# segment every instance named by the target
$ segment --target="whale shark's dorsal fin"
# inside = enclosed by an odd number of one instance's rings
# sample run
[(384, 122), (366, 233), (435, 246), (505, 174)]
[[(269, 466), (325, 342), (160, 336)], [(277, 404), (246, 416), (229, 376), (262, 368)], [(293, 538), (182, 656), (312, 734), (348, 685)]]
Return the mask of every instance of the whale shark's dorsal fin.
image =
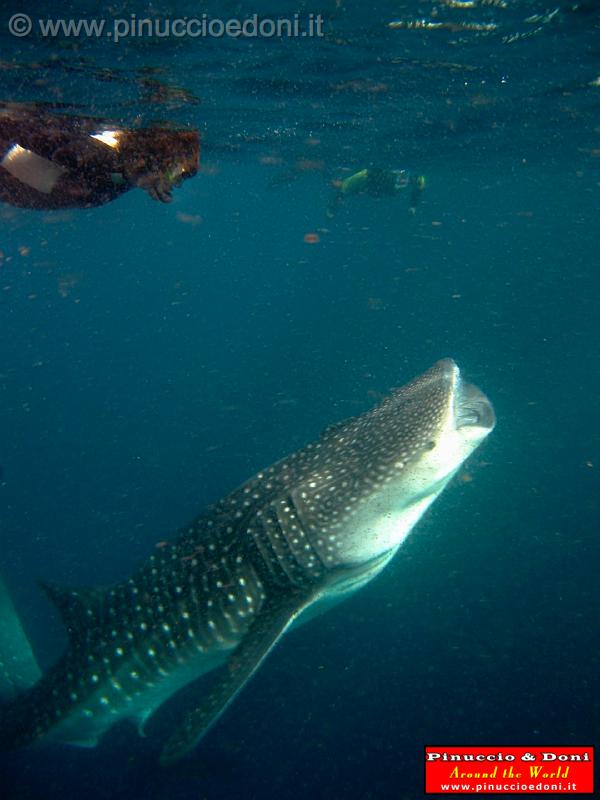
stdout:
[(315, 599), (314, 593), (300, 591), (288, 597), (276, 597), (267, 599), (243, 640), (232, 653), (224, 668), (222, 676), (211, 691), (198, 706), (186, 714), (183, 721), (175, 730), (163, 749), (160, 759), (161, 765), (168, 765), (182, 757), (196, 745), (223, 713), (246, 683), (252, 676), (279, 639), (302, 611), (308, 605)]
[(70, 638), (76, 637), (93, 623), (98, 621), (102, 608), (106, 590), (100, 588), (80, 587), (75, 588), (49, 582), (39, 581), (40, 585), (47, 595), (57, 608), (66, 627)]

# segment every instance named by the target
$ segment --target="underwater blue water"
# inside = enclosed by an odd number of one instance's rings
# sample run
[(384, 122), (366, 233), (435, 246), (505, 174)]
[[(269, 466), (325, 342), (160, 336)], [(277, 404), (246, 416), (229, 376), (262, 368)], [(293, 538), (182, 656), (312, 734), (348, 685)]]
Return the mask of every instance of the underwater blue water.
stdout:
[[(342, 0), (320, 5), (206, 3), (201, 10), (215, 17), (321, 12), (325, 19), (323, 40), (253, 41), (128, 40), (121, 43), (10, 37), (2, 8), (1, 101), (62, 104), (64, 112), (107, 117), (128, 125), (169, 121), (201, 130), (201, 171), (162, 206), (137, 190), (104, 207), (56, 213), (0, 207), (0, 566), (45, 667), (58, 656), (65, 640), (61, 624), (36, 584), (38, 578), (79, 586), (121, 580), (176, 529), (262, 467), (318, 436), (324, 426), (367, 409), (383, 393), (449, 355), (495, 402), (498, 427), (422, 521), (386, 573), (344, 604), (286, 638), (191, 758), (167, 770), (155, 766), (159, 746), (193, 692), (160, 714), (143, 740), (126, 724), (112, 730), (93, 751), (53, 745), (2, 755), (0, 796), (16, 800), (68, 797), (191, 800), (222, 798), (422, 798), (424, 744), (594, 744), (599, 724), (598, 588), (600, 359), (598, 226), (599, 24), (594, 3), (560, 3), (556, 14), (536, 0), (460, 9), (423, 2), (358, 4)], [(365, 167), (406, 168), (426, 176), (428, 185), (414, 217), (405, 198), (352, 197), (331, 220), (326, 214), (333, 182)], [(61, 4), (61, 16), (127, 16), (148, 12), (139, 3)], [(152, 3), (154, 16), (194, 16), (195, 3)], [(452, 20), (454, 29), (388, 28), (392, 20)], [(472, 20), (498, 25), (488, 33), (459, 28)], [(147, 84), (148, 75), (172, 91), (157, 98)], [(55, 5), (37, 3), (32, 15), (59, 15)]]

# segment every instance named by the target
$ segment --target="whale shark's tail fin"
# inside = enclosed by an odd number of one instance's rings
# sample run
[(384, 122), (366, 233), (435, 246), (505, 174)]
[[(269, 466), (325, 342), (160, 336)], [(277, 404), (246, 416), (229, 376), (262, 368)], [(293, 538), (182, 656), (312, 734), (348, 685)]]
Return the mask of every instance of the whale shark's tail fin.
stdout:
[(41, 673), (27, 637), (25, 633), (3, 580), (0, 577), (0, 703), (6, 703), (13, 699), (19, 694), (32, 686), (40, 678)]

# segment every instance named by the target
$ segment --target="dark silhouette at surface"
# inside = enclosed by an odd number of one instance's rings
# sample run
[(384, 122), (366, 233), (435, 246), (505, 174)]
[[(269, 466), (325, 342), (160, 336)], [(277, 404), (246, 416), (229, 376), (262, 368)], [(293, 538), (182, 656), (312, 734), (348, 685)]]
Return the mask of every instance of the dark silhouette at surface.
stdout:
[(108, 203), (133, 188), (143, 188), (154, 199), (170, 203), (173, 188), (180, 185), (183, 180), (196, 174), (199, 164), (199, 136), (196, 130), (173, 130), (166, 128), (124, 129), (113, 123), (92, 118), (53, 114), (37, 110), (3, 108), (0, 112), (0, 200), (18, 207), (36, 209), (87, 208)]

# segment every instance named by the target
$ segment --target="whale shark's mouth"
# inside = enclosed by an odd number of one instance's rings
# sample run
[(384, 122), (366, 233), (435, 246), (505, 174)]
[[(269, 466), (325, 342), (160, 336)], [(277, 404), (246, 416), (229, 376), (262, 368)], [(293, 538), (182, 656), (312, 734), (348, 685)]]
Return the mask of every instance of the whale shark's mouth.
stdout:
[(455, 398), (454, 412), (456, 429), (467, 427), (477, 427), (491, 430), (495, 426), (496, 418), (492, 405), (484, 393), (472, 384), (461, 381), (457, 390)]

